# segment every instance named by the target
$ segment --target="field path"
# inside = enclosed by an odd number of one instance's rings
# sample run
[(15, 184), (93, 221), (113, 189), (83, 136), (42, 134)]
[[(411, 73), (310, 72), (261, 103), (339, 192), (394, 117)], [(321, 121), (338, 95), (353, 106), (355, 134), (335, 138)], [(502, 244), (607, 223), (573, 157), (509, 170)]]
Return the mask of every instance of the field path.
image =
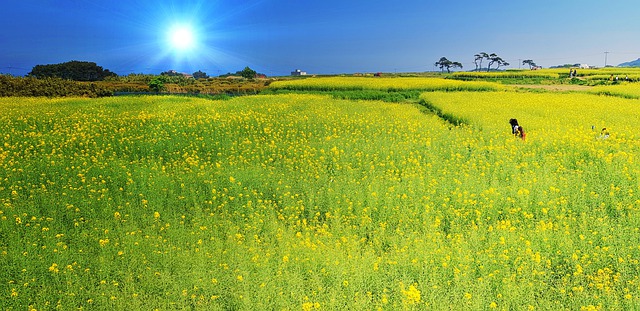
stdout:
[(581, 91), (588, 90), (593, 87), (589, 86), (579, 85), (512, 85), (512, 86), (520, 88), (538, 88), (553, 91)]

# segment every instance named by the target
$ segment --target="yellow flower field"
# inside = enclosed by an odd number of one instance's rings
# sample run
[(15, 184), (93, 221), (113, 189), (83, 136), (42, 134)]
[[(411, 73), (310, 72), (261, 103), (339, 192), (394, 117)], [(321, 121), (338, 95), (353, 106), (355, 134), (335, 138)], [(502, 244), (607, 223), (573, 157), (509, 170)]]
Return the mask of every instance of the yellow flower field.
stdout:
[[(484, 310), (587, 310), (632, 309), (640, 305), (640, 216), (638, 149), (635, 116), (639, 111), (634, 100), (585, 94), (522, 93), (506, 92), (427, 92), (420, 97), (445, 112), (466, 119), (469, 125), (453, 126), (418, 104), (338, 100), (328, 96), (299, 94), (250, 96), (221, 101), (169, 96), (120, 97), (96, 99), (0, 99), (0, 262), (0, 303), (4, 309), (282, 310), (442, 310), (461, 309)], [(507, 120), (515, 117), (527, 129), (526, 142), (512, 137)], [(600, 138), (600, 127), (610, 128), (610, 138)]]
[(494, 132), (502, 132), (509, 129), (508, 120), (515, 117), (528, 129), (535, 132), (534, 139), (542, 138), (553, 139), (592, 138), (596, 129), (597, 135), (602, 127), (607, 127), (613, 129), (618, 138), (634, 140), (638, 138), (637, 123), (631, 116), (638, 113), (638, 101), (621, 98), (609, 97), (578, 93), (519, 93), (515, 92), (489, 93), (437, 93), (424, 93), (421, 98), (434, 104), (445, 112), (454, 113), (459, 116), (469, 119), (472, 124), (482, 129)]
[[(631, 83), (623, 83), (621, 84), (592, 87), (589, 91), (591, 93), (603, 95), (615, 96), (632, 99), (640, 99), (640, 88), (637, 84)], [(640, 75), (639, 75), (633, 79), (637, 80), (640, 78)]]
[(534, 78), (555, 79), (559, 78), (559, 70), (517, 70), (497, 71), (489, 72), (483, 71), (469, 72), (463, 71), (451, 73), (454, 78), (476, 78), (474, 79), (482, 78), (486, 79), (497, 78)]
[(437, 78), (401, 78), (373, 77), (369, 78), (355, 77), (322, 77), (318, 78), (309, 78), (297, 80), (275, 81), (270, 86), (271, 89), (304, 90), (317, 90), (321, 91), (344, 90), (365, 90), (369, 89), (378, 90), (412, 90), (433, 91), (437, 90), (448, 91), (495, 91), (505, 89), (500, 84), (488, 82), (466, 82), (462, 81)]

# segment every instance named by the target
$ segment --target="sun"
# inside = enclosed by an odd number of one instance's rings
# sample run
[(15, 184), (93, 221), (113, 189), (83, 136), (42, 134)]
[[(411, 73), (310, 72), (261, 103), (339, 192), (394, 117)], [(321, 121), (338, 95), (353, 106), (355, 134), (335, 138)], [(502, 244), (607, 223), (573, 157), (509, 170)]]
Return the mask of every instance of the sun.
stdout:
[(168, 33), (168, 40), (171, 47), (179, 51), (184, 51), (192, 49), (196, 43), (195, 33), (192, 28), (188, 26), (181, 25), (179, 26), (175, 26), (171, 28)]

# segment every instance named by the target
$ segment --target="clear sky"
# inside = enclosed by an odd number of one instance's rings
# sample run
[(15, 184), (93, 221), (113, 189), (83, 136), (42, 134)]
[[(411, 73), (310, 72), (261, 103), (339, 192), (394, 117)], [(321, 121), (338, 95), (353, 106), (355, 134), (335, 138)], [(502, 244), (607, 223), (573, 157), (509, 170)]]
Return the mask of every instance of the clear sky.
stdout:
[[(434, 62), (443, 56), (462, 63), (465, 71), (474, 69), (473, 55), (480, 52), (495, 53), (510, 63), (510, 68), (518, 68), (522, 60), (530, 59), (545, 67), (569, 63), (582, 63), (599, 66), (612, 65), (640, 58), (640, 3), (636, 0), (537, 0), (533, 1), (501, 0), (489, 1), (451, 0), (445, 1), (419, 0), (198, 0), (2, 0), (0, 20), (0, 72), (23, 76), (36, 65), (59, 63), (72, 60), (91, 61), (120, 75), (132, 73), (159, 73), (170, 69), (190, 73), (200, 70), (212, 75), (241, 70), (246, 66), (270, 76), (287, 74), (295, 69), (321, 74), (365, 72), (414, 72), (435, 70)], [(192, 45), (182, 49), (171, 43), (169, 32), (177, 27), (190, 28), (193, 32)]]

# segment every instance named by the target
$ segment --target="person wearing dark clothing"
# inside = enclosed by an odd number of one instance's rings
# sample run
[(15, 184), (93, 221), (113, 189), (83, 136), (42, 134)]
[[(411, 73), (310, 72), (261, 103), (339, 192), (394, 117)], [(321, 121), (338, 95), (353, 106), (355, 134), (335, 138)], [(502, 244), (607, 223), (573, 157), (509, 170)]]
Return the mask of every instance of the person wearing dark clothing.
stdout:
[(513, 132), (511, 133), (515, 135), (519, 126), (517, 119), (510, 119), (509, 122), (511, 126), (512, 131)]

